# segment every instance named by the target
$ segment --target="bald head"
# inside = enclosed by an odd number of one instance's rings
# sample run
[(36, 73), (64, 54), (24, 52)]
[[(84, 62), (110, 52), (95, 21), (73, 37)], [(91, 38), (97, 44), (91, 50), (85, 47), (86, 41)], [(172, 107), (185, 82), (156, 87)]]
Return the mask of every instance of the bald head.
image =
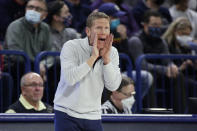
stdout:
[(21, 91), (23, 96), (29, 103), (33, 105), (33, 104), (37, 103), (38, 104), (40, 100), (41, 100), (43, 96), (44, 86), (43, 80), (39, 74), (32, 72), (30, 72), (26, 74), (21, 78)]
[(22, 87), (28, 84), (29, 81), (35, 78), (41, 79), (40, 80), (43, 84), (43, 80), (41, 76), (37, 73), (33, 72), (30, 72), (22, 76), (20, 84), (21, 86)]

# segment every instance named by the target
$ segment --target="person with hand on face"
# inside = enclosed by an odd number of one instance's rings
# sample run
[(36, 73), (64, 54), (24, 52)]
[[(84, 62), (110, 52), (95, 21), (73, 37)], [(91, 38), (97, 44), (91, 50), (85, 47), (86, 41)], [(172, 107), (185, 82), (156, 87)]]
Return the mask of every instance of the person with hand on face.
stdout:
[[(47, 15), (47, 8), (45, 0), (29, 0), (26, 5), (26, 9), (25, 16), (18, 19), (12, 22), (8, 27), (6, 34), (5, 43), (5, 47), (3, 48), (10, 50), (17, 50), (24, 51), (29, 57), (33, 65), (34, 60), (38, 53), (42, 51), (52, 51), (51, 46), (52, 46), (50, 38), (50, 32), (49, 27), (46, 23), (42, 22), (46, 17)], [(40, 71), (42, 75), (43, 78), (45, 78), (45, 65), (43, 60), (40, 64)], [(51, 63), (47, 65), (48, 67)]]
[(32, 72), (28, 72), (30, 73), (26, 73), (21, 79), (21, 94), (19, 100), (14, 103), (15, 104), (10, 105), (8, 109), (5, 113), (52, 113), (53, 111), (53, 107), (47, 104), (42, 102), (41, 100), (43, 96), (44, 86), (43, 80), (39, 74)]
[(134, 82), (131, 78), (124, 76), (122, 77), (122, 81), (118, 89), (117, 90), (112, 92), (110, 96), (110, 99), (108, 100), (103, 104), (102, 105), (102, 113), (105, 114), (130, 114), (132, 113), (132, 109), (134, 102), (135, 104), (135, 100), (134, 96), (135, 92)]
[(88, 17), (86, 25), (86, 31), (87, 37), (82, 39), (77, 39), (71, 40), (65, 43), (63, 47), (60, 55), (61, 67), (61, 72), (60, 81), (56, 92), (54, 101), (55, 117), (55, 131), (63, 131), (67, 130), (72, 131), (80, 130), (81, 131), (85, 130), (98, 131), (102, 131), (101, 118), (101, 98), (104, 86), (108, 89), (112, 91), (116, 90), (119, 86), (121, 82), (121, 77), (119, 65), (119, 56), (117, 51), (112, 45), (113, 40), (113, 36), (110, 32), (110, 21), (109, 16), (103, 13), (99, 12), (92, 12)]

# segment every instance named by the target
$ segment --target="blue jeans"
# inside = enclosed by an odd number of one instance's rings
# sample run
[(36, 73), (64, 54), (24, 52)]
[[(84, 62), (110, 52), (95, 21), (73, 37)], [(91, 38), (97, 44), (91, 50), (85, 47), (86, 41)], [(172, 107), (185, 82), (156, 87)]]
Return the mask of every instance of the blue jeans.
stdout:
[(55, 131), (103, 131), (101, 120), (95, 120), (81, 119), (72, 117), (63, 112), (55, 110), (54, 112), (55, 114)]

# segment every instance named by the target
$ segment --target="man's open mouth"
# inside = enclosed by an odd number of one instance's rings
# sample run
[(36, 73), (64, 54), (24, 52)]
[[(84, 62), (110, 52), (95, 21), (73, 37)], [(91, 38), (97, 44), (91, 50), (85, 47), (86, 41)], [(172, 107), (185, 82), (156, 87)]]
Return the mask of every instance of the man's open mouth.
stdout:
[(104, 41), (105, 41), (105, 38), (100, 38), (97, 40)]

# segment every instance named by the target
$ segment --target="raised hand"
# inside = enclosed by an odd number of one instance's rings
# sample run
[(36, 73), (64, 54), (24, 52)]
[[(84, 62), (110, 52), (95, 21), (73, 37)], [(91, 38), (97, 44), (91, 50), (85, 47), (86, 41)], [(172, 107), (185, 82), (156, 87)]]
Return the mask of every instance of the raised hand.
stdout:
[(95, 37), (93, 39), (93, 46), (92, 51), (92, 55), (96, 60), (99, 56), (99, 51), (97, 46), (98, 42), (98, 37), (96, 33), (91, 36)]
[(178, 73), (179, 75), (178, 67), (176, 65), (172, 64), (168, 66), (167, 69), (167, 74), (166, 74), (169, 78), (173, 78), (177, 77)]
[(94, 63), (99, 56), (99, 50), (97, 46), (98, 42), (98, 37), (96, 33), (92, 35), (91, 34), (90, 42), (94, 42), (93, 43), (89, 43), (93, 45), (91, 56), (88, 60), (87, 63), (90, 67), (92, 67)]
[(110, 61), (110, 52), (112, 45), (113, 41), (113, 37), (114, 37), (111, 33), (110, 36), (109, 34), (105, 40), (105, 42), (104, 46), (100, 51), (100, 55), (103, 59), (104, 60), (104, 64), (108, 64)]

